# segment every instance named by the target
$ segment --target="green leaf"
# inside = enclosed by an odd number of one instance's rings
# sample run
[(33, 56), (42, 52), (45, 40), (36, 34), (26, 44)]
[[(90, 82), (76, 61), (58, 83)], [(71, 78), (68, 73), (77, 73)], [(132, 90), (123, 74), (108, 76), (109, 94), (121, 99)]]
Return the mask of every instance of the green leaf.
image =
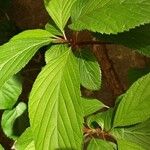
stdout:
[(136, 125), (130, 127), (118, 128), (114, 128), (111, 132), (111, 133), (117, 140), (121, 139), (126, 140), (130, 142), (136, 143), (137, 144), (144, 148), (145, 150), (149, 150), (150, 144), (150, 129), (149, 127), (150, 123), (150, 119), (147, 120), (147, 121), (140, 123)]
[(81, 100), (82, 100), (82, 104), (84, 112), (85, 117), (86, 116), (91, 114), (105, 107), (108, 107), (105, 105), (100, 101), (96, 99), (91, 99), (82, 97)]
[(56, 59), (62, 55), (66, 50), (65, 48), (64, 50), (64, 44), (60, 44), (58, 45), (54, 45), (49, 48), (46, 52), (45, 57), (46, 63), (47, 63), (53, 60), (54, 59)]
[(4, 149), (0, 143), (0, 150), (4, 150)]
[(76, 0), (44, 0), (45, 4), (45, 6), (49, 14), (52, 18), (58, 27), (62, 32), (63, 34), (64, 32), (64, 28), (70, 16), (70, 11), (72, 6)]
[(58, 28), (53, 25), (49, 23), (48, 22), (45, 26), (45, 29), (51, 33), (51, 34), (59, 36), (63, 36), (61, 32)]
[(94, 137), (90, 142), (88, 146), (87, 150), (114, 150), (113, 146), (108, 142), (103, 140), (98, 139), (94, 139)]
[(139, 27), (134, 28), (136, 29), (130, 29), (132, 30), (128, 31), (115, 35), (97, 34), (97, 33), (95, 34), (98, 39), (99, 37), (99, 39), (114, 43), (116, 44), (120, 44), (133, 49), (138, 51), (138, 52), (148, 56), (150, 56), (150, 39), (149, 41), (150, 37), (150, 24), (146, 24)]
[(0, 109), (11, 109), (14, 105), (18, 99), (18, 98), (22, 91), (22, 85), (20, 79), (15, 75), (16, 76), (12, 76), (8, 81), (7, 80), (1, 89), (0, 90)]
[(113, 126), (115, 127), (120, 126), (124, 126), (131, 125), (147, 120), (149, 117), (150, 119), (150, 110), (149, 112), (150, 103), (149, 98), (150, 100), (150, 74), (147, 74), (147, 75), (141, 78), (134, 83), (129, 89), (123, 97), (121, 101), (118, 106), (115, 116)]
[(38, 30), (31, 30), (25, 31), (15, 36), (7, 43), (1, 46), (0, 47), (0, 53), (1, 51), (0, 60), (0, 88), (2, 87), (5, 82), (6, 81), (23, 68), (37, 51), (37, 50), (43, 46), (48, 44), (51, 42), (52, 42), (53, 35), (52, 35), (47, 31), (36, 29)]
[(148, 68), (130, 68), (128, 72), (128, 79), (130, 84), (132, 84), (137, 80), (143, 76), (149, 73), (150, 72), (150, 68), (146, 67)]
[(148, 0), (120, 0), (77, 0), (72, 9), (72, 15), (71, 15), (73, 22), (74, 23), (69, 26), (73, 29), (76, 30), (86, 30), (84, 29), (90, 30), (94, 32), (107, 33), (107, 34), (114, 33), (122, 32), (139, 25), (150, 22), (150, 1)]
[(35, 145), (34, 144), (32, 132), (30, 128), (31, 127), (27, 128), (23, 134), (19, 137), (13, 146), (14, 149), (17, 150), (35, 150)]
[(127, 140), (117, 140), (118, 148), (118, 150), (146, 150), (144, 149), (138, 145), (134, 143), (126, 141)]
[(111, 108), (106, 111), (92, 115), (93, 116), (88, 117), (87, 122), (88, 125), (92, 127), (93, 127), (93, 122), (96, 122), (102, 129), (103, 130), (107, 131), (111, 130), (112, 126), (113, 111), (113, 109)]
[(101, 85), (101, 72), (100, 67), (95, 57), (91, 52), (91, 51), (87, 49), (85, 50), (81, 50), (81, 51), (79, 55), (78, 57), (77, 55), (79, 62), (79, 68), (80, 72), (81, 84), (86, 88), (90, 90), (99, 90)]
[(81, 149), (82, 143), (82, 133), (83, 121), (82, 104), (80, 96), (80, 80), (78, 66), (76, 59), (72, 53), (71, 49), (64, 45), (65, 52), (60, 56), (56, 59), (52, 59), (44, 68), (37, 78), (33, 86), (30, 97), (29, 104), (29, 111), (30, 121), (31, 127), (35, 142), (35, 146), (38, 150), (69, 149)]
[(15, 139), (18, 138), (14, 135), (13, 130), (13, 125), (16, 119), (23, 114), (23, 113), (26, 109), (26, 104), (22, 102), (20, 102), (14, 109), (10, 110), (8, 110), (4, 111), (3, 115), (2, 116), (2, 120), (1, 125), (4, 132), (8, 137)]

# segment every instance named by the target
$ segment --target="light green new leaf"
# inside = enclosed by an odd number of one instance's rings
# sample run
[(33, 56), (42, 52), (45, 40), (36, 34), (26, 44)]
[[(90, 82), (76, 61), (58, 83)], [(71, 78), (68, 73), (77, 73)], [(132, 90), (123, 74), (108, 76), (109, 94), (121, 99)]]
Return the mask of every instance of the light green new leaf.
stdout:
[(46, 63), (47, 63), (53, 60), (54, 59), (56, 59), (62, 55), (66, 50), (65, 48), (64, 50), (64, 44), (60, 44), (58, 45), (54, 45), (52, 46), (46, 51), (45, 56)]
[(45, 4), (45, 6), (49, 14), (52, 18), (53, 20), (61, 31), (62, 31), (63, 34), (64, 32), (64, 28), (70, 16), (70, 11), (72, 6), (76, 0), (44, 0)]
[(13, 146), (14, 149), (17, 150), (35, 150), (35, 145), (34, 144), (32, 132), (30, 128), (31, 127), (27, 128), (23, 134), (19, 137)]
[(120, 128), (114, 128), (111, 132), (111, 133), (117, 140), (121, 139), (126, 140), (130, 142), (136, 143), (137, 144), (144, 148), (145, 150), (149, 150), (150, 144), (150, 130), (149, 126), (150, 124), (150, 119), (149, 119), (146, 121), (141, 123), (130, 127)]
[(37, 51), (37, 50), (43, 46), (48, 44), (51, 42), (52, 42), (53, 35), (51, 34), (47, 31), (36, 29), (38, 30), (31, 30), (25, 31), (19, 34), (14, 37), (7, 43), (1, 46), (0, 47), (0, 88), (2, 87), (5, 82), (6, 81), (23, 68)]
[(4, 150), (4, 149), (0, 143), (0, 150)]
[(82, 133), (83, 121), (82, 104), (80, 96), (80, 81), (78, 64), (75, 57), (72, 53), (71, 49), (64, 45), (63, 49), (65, 49), (65, 51), (62, 55), (57, 58), (50, 61), (48, 63), (44, 68), (37, 78), (32, 89), (29, 102), (29, 111), (30, 121), (31, 127), (35, 142), (36, 149), (40, 150), (69, 149), (81, 149), (82, 145)]
[(95, 139), (93, 138), (90, 142), (88, 146), (87, 150), (114, 150), (113, 145), (112, 146), (109, 142), (99, 139)]
[(85, 117), (86, 116), (91, 114), (105, 107), (108, 107), (102, 103), (102, 102), (96, 99), (91, 99), (82, 97), (81, 99), (84, 112)]
[(117, 140), (118, 148), (118, 150), (146, 150), (144, 149), (140, 146), (134, 143), (124, 140)]
[(125, 31), (127, 32), (120, 33), (116, 35), (110, 35), (95, 33), (96, 37), (102, 40), (103, 40), (117, 44), (120, 44), (133, 49), (140, 53), (144, 54), (145, 55), (150, 56), (150, 24), (145, 24), (145, 25), (138, 27), (134, 28), (136, 29), (132, 29), (129, 31)]
[(86, 49), (85, 50), (81, 50), (80, 54), (77, 56), (79, 61), (79, 66), (81, 82), (81, 85), (90, 90), (99, 90), (101, 85), (101, 72), (100, 67), (95, 57), (91, 52), (90, 50)]
[(14, 109), (10, 110), (3, 111), (5, 112), (3, 113), (2, 118), (1, 125), (4, 132), (8, 137), (15, 139), (17, 138), (14, 134), (13, 129), (13, 125), (16, 119), (23, 114), (23, 113), (26, 109), (26, 104), (22, 102), (20, 102)]
[(92, 123), (95, 122), (100, 126), (102, 130), (109, 131), (112, 127), (112, 123), (113, 113), (113, 109), (111, 108), (106, 111), (92, 115), (93, 116), (88, 117), (87, 122), (88, 125), (92, 127), (93, 127)]
[(45, 29), (51, 33), (51, 34), (59, 36), (63, 36), (61, 32), (56, 26), (49, 23), (48, 22), (45, 26)]
[(8, 81), (7, 80), (3, 86), (0, 90), (0, 109), (11, 109), (14, 105), (18, 99), (18, 98), (22, 91), (22, 86), (21, 82), (17, 76), (15, 75), (16, 76), (12, 76)]
[(118, 106), (115, 116), (113, 126), (115, 127), (120, 126), (124, 126), (131, 125), (147, 120), (149, 117), (150, 119), (150, 110), (149, 112), (150, 104), (150, 100), (149, 102), (150, 96), (150, 74), (147, 74), (147, 75), (141, 78), (134, 83), (124, 95), (121, 101)]
[(106, 34), (122, 32), (139, 25), (150, 22), (150, 1), (148, 0), (97, 0), (77, 0), (77, 1), (74, 5), (72, 11), (72, 17), (73, 23), (70, 27), (75, 30), (83, 30), (85, 29), (90, 30), (94, 32), (106, 33)]

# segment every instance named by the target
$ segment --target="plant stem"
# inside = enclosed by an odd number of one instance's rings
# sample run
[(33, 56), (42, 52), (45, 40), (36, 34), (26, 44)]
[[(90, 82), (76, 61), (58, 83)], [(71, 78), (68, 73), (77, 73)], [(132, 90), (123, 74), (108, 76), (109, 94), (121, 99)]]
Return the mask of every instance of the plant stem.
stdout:
[[(94, 45), (93, 50), (93, 51), (99, 62), (100, 63), (103, 75), (103, 76), (105, 79), (108, 86), (113, 93), (114, 97), (115, 100), (117, 96), (118, 96), (124, 92), (124, 88), (118, 76), (118, 74), (117, 74), (112, 62), (109, 57), (108, 54), (106, 46), (106, 44), (102, 44), (104, 45), (99, 46), (101, 45)], [(113, 101), (110, 102), (113, 104), (109, 104), (113, 106), (115, 102)]]

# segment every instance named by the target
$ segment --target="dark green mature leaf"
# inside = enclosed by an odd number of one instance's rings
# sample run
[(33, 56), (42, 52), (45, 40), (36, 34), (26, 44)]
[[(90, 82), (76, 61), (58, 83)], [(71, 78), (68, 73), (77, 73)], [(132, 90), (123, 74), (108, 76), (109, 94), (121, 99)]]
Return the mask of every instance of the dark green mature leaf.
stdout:
[(21, 82), (17, 76), (14, 76), (7, 81), (5, 83), (1, 89), (0, 90), (0, 109), (11, 109), (14, 105), (18, 99), (18, 98), (22, 91), (22, 86)]
[(81, 149), (82, 141), (82, 127), (83, 121), (82, 104), (80, 96), (80, 80), (78, 66), (76, 59), (72, 53), (71, 49), (64, 45), (63, 49), (66, 51), (63, 54), (57, 58), (50, 61), (48, 63), (44, 68), (37, 78), (31, 92), (29, 103), (29, 112), (31, 127), (35, 141), (35, 145), (38, 150), (69, 149)]
[(7, 8), (8, 8), (11, 2), (11, 0), (0, 0), (0, 10), (4, 10), (3, 11)]
[(106, 141), (104, 141), (100, 139), (95, 139), (93, 138), (90, 142), (88, 146), (87, 150), (114, 150), (113, 146), (108, 142)]
[(150, 24), (145, 24), (145, 25), (138, 27), (134, 28), (136, 29), (132, 29), (129, 31), (125, 31), (127, 32), (120, 33), (116, 35), (112, 35), (111, 33), (111, 35), (101, 34), (96, 34), (96, 37), (106, 41), (111, 42), (116, 44), (120, 44), (130, 48), (134, 49), (143, 54), (149, 56), (150, 54)]
[(91, 99), (82, 97), (81, 99), (84, 111), (84, 115), (86, 116), (91, 114), (105, 107), (108, 107), (105, 105), (100, 101), (96, 99)]
[(130, 68), (128, 72), (128, 80), (130, 84), (132, 84), (137, 80), (143, 76), (149, 73), (150, 73), (150, 68), (148, 67), (146, 68)]
[(35, 147), (33, 139), (32, 130), (29, 128), (31, 127), (27, 128), (23, 134), (19, 137), (13, 146), (14, 149), (17, 150), (35, 150)]
[(118, 148), (118, 150), (146, 150), (144, 149), (140, 146), (134, 143), (124, 140), (117, 140)]
[(38, 30), (31, 30), (25, 31), (15, 36), (7, 43), (1, 46), (0, 47), (0, 51), (1, 55), (0, 56), (0, 88), (2, 87), (6, 80), (7, 81), (13, 75), (15, 74), (23, 68), (37, 51), (37, 50), (43, 46), (48, 44), (51, 42), (52, 42), (53, 35), (48, 32), (49, 31), (42, 30), (36, 29)]
[(112, 33), (122, 32), (139, 25), (150, 22), (150, 1), (148, 0), (120, 0), (77, 0), (77, 1), (74, 5), (72, 11), (72, 17), (73, 23), (70, 27), (75, 30), (83, 30), (85, 29), (90, 30), (94, 32), (107, 33), (107, 34)]
[(91, 52), (91, 51), (87, 49), (88, 50), (83, 50), (81, 51), (79, 57), (78, 55), (79, 65), (80, 75), (81, 81), (81, 85), (90, 90), (99, 90), (101, 85), (101, 72), (100, 67), (95, 57)]
[(8, 110), (4, 111), (3, 115), (2, 116), (2, 120), (1, 125), (4, 132), (8, 137), (15, 139), (18, 138), (14, 135), (13, 130), (13, 125), (16, 119), (23, 114), (23, 113), (26, 109), (26, 104), (22, 102), (20, 102), (14, 109), (10, 110)]
[(64, 33), (64, 28), (70, 16), (70, 11), (72, 6), (76, 0), (44, 0), (45, 4), (45, 6), (49, 14), (52, 18), (60, 30)]
[(147, 74), (147, 75), (141, 78), (134, 83), (129, 89), (123, 97), (121, 101), (118, 106), (115, 116), (113, 126), (115, 127), (120, 126), (124, 126), (131, 125), (147, 120), (149, 117), (150, 119), (150, 110), (149, 112), (150, 103), (149, 98), (150, 100), (150, 74)]
[(150, 129), (149, 127), (150, 123), (150, 119), (149, 119), (146, 121), (141, 123), (130, 127), (120, 128), (114, 128), (114, 130), (112, 130), (112, 134), (117, 140), (119, 139), (123, 139), (128, 141), (131, 142), (138, 144), (146, 150), (149, 150), (150, 144)]
[(92, 127), (92, 123), (95, 122), (103, 129), (101, 130), (109, 131), (112, 127), (112, 123), (113, 113), (113, 109), (112, 108), (108, 109), (108, 110), (104, 112), (98, 113), (89, 117), (88, 116), (87, 123), (88, 125)]

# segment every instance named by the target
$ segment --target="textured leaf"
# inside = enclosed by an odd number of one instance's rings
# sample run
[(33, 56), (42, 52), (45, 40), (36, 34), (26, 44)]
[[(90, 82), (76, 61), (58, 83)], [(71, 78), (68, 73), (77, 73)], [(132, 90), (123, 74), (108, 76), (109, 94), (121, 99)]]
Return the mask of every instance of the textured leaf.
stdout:
[(54, 45), (49, 48), (46, 52), (45, 57), (46, 63), (50, 62), (51, 60), (56, 59), (63, 54), (66, 50), (65, 48), (64, 50), (64, 44), (60, 44), (58, 45)]
[(79, 65), (80, 72), (81, 84), (86, 88), (92, 90), (99, 90), (101, 85), (101, 71), (98, 63), (96, 59), (92, 53), (91, 54), (90, 50), (86, 49), (81, 51), (79, 57), (78, 55)]
[(88, 116), (87, 123), (88, 125), (92, 127), (92, 123), (95, 122), (103, 129), (101, 130), (109, 131), (112, 127), (112, 122), (113, 114), (113, 110), (111, 107), (109, 110), (99, 113), (93, 115), (89, 117)]
[(134, 83), (129, 89), (123, 97), (123, 98), (119, 104), (115, 115), (113, 127), (119, 126), (124, 126), (131, 125), (147, 120), (149, 117), (150, 119), (150, 110), (149, 112), (150, 103), (149, 98), (150, 100), (150, 74), (147, 74), (147, 75), (141, 78)]
[(27, 128), (23, 134), (18, 138), (13, 147), (15, 150), (35, 150), (35, 147), (34, 142), (32, 136), (33, 138), (32, 133), (32, 132), (30, 128), (31, 127)]
[(84, 115), (86, 116), (91, 114), (105, 107), (108, 107), (105, 105), (100, 101), (96, 99), (92, 99), (81, 97), (83, 98), (81, 98), (84, 111)]
[(113, 146), (109, 143), (109, 142), (98, 139), (94, 139), (94, 137), (90, 142), (88, 146), (87, 150), (114, 150)]
[(37, 51), (37, 50), (43, 46), (48, 44), (52, 41), (52, 37), (53, 37), (48, 31), (40, 30), (29, 30), (21, 33), (12, 38), (9, 42), (1, 46), (0, 47), (0, 53), (1, 51), (0, 60), (0, 88), (2, 87), (6, 80), (7, 81), (13, 75), (15, 74), (23, 68)]
[(137, 50), (138, 52), (148, 56), (150, 56), (150, 24), (146, 24), (139, 27), (134, 28), (136, 29), (132, 29), (129, 31), (125, 31), (127, 32), (120, 33), (116, 35), (112, 35), (111, 33), (111, 35), (101, 34), (96, 34), (96, 37), (101, 38), (99, 39), (103, 40), (117, 44), (120, 44), (133, 49)]
[(97, 32), (110, 34), (108, 33), (115, 33), (124, 31), (139, 25), (141, 24), (148, 23), (150, 22), (150, 1), (148, 0), (97, 0), (77, 0), (77, 1), (74, 5), (72, 11), (72, 17), (73, 23), (70, 27), (75, 30), (83, 30), (85, 29)]
[(3, 115), (2, 116), (2, 120), (1, 125), (4, 132), (8, 137), (15, 139), (16, 137), (13, 132), (13, 125), (16, 119), (23, 114), (23, 113), (26, 109), (26, 104), (22, 102), (21, 102), (12, 110), (8, 110), (4, 111)]
[(56, 59), (52, 59), (44, 68), (37, 78), (32, 89), (29, 102), (29, 110), (30, 122), (32, 131), (35, 141), (35, 145), (38, 150), (69, 149), (81, 149), (82, 141), (82, 125), (83, 121), (82, 104), (80, 96), (80, 82), (78, 66), (76, 59), (73, 55), (71, 49), (65, 46), (64, 45), (65, 52), (60, 56)]
[(70, 16), (70, 11), (72, 6), (76, 0), (44, 0), (45, 4), (45, 6), (49, 14), (52, 18), (61, 31), (64, 32), (64, 28)]
[(48, 22), (45, 26), (45, 29), (50, 32), (50, 33), (54, 35), (63, 36), (60, 30), (56, 27), (54, 27), (56, 26), (49, 23)]
[(129, 142), (125, 140), (117, 140), (118, 148), (118, 150), (145, 150), (143, 148), (136, 144), (131, 142)]
[(0, 90), (0, 109), (11, 109), (14, 105), (18, 99), (18, 98), (22, 91), (22, 86), (21, 82), (17, 76), (14, 76), (7, 81), (5, 83), (1, 89)]
[(114, 128), (114, 130), (112, 130), (112, 134), (117, 140), (120, 139), (127, 140), (127, 141), (135, 143), (139, 145), (145, 149), (145, 150), (149, 150), (150, 144), (150, 129), (149, 127), (150, 123), (150, 119), (148, 119), (148, 120), (144, 122), (130, 127), (120, 128)]

